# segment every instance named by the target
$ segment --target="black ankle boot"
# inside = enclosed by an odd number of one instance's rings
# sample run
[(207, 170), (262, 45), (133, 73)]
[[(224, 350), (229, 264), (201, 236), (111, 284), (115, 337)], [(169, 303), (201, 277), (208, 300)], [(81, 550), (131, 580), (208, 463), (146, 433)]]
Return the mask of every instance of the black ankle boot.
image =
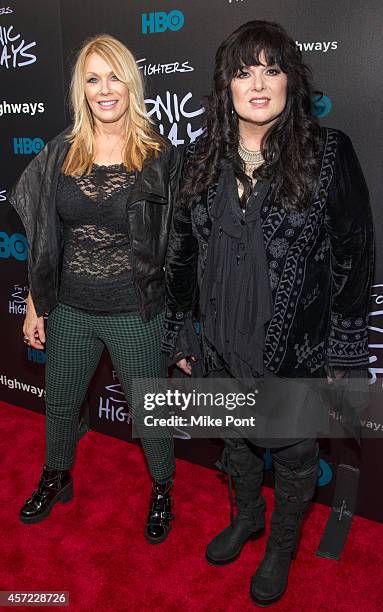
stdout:
[(20, 511), (20, 520), (24, 523), (36, 523), (41, 521), (48, 516), (53, 506), (59, 501), (65, 503), (71, 500), (73, 496), (73, 482), (69, 470), (60, 470), (50, 469), (44, 466), (43, 470), (37, 490), (33, 492), (31, 497), (27, 499)]
[(172, 487), (173, 481), (170, 480), (163, 484), (153, 481), (150, 505), (145, 532), (145, 536), (148, 541), (153, 544), (163, 542), (167, 537), (170, 530), (170, 521), (174, 519), (174, 515), (172, 513), (172, 499), (170, 493)]
[[(264, 532), (265, 501), (261, 494), (261, 488), (263, 477), (263, 461), (257, 457), (243, 440), (227, 439), (221, 461), (216, 464), (220, 469), (229, 475), (230, 520), (230, 525), (217, 535), (208, 545), (206, 551), (206, 560), (213, 565), (224, 565), (232, 562), (239, 556), (244, 545), (247, 541), (259, 538)], [(234, 502), (232, 490), (232, 481), (235, 481), (237, 514), (234, 518)]]
[(251, 581), (250, 593), (253, 600), (258, 606), (266, 606), (276, 602), (281, 598), (287, 588), (289, 572), (291, 561), (295, 557), (304, 513), (308, 507), (315, 491), (318, 475), (318, 454), (315, 457), (298, 467), (293, 468), (286, 462), (274, 457), (275, 475), (275, 506), (271, 521), (271, 529), (264, 556), (258, 568)]

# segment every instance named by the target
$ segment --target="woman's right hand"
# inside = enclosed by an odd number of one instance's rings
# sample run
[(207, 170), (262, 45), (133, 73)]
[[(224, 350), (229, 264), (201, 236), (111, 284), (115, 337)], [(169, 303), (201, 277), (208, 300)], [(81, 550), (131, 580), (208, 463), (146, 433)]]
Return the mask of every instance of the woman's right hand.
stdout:
[[(176, 362), (177, 367), (178, 367), (186, 374), (190, 376), (192, 373), (192, 367), (189, 360), (185, 358), (182, 359)], [(198, 359), (194, 356), (191, 356), (191, 360), (195, 362)]]
[(45, 340), (44, 321), (44, 316), (38, 317), (32, 299), (31, 295), (29, 292), (26, 302), (27, 308), (23, 327), (24, 341), (30, 346), (36, 349), (44, 349)]

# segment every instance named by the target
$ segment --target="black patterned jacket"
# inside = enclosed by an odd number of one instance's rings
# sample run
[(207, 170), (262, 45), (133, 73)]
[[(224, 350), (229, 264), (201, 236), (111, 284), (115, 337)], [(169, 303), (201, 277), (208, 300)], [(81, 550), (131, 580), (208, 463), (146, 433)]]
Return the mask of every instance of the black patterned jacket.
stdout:
[[(373, 267), (373, 231), (367, 186), (350, 139), (340, 131), (323, 127), (323, 148), (319, 187), (310, 207), (304, 212), (289, 212), (274, 203), (272, 191), (262, 208), (262, 225), (274, 305), (274, 312), (266, 330), (264, 361), (265, 367), (280, 376), (298, 377), (315, 376), (324, 365), (342, 369), (366, 367), (368, 362), (367, 318)], [(176, 208), (170, 237), (166, 268), (167, 290), (167, 309), (163, 347), (165, 352), (173, 353), (178, 335), (198, 296), (198, 285), (202, 277), (208, 251), (211, 222), (209, 211), (216, 192), (216, 185), (211, 187), (191, 205), (190, 209)]]

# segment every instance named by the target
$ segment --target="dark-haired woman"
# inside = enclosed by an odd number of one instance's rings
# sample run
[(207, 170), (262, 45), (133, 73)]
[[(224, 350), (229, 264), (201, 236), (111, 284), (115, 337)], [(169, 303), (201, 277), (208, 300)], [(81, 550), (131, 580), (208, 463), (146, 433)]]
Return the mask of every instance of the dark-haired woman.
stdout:
[[(341, 377), (354, 368), (367, 368), (367, 314), (372, 265), (373, 239), (368, 194), (362, 172), (349, 137), (339, 131), (320, 127), (311, 113), (312, 95), (307, 71), (294, 42), (278, 24), (254, 20), (241, 26), (222, 43), (216, 54), (213, 90), (209, 101), (205, 135), (188, 152), (180, 198), (171, 234), (167, 268), (168, 304), (163, 349), (174, 356), (183, 371), (191, 374), (186, 329), (199, 290), (199, 308), (202, 326), (202, 364), (205, 375), (241, 378)], [(290, 563), (296, 551), (302, 517), (315, 492), (318, 472), (318, 450), (315, 436), (267, 439), (257, 436), (257, 426), (251, 440), (240, 438), (226, 439), (221, 467), (234, 479), (237, 495), (237, 518), (207, 546), (207, 561), (219, 565), (235, 560), (247, 540), (263, 534), (265, 504), (261, 494), (263, 463), (259, 447), (271, 447), (275, 473), (275, 505), (265, 555), (251, 582), (251, 595), (256, 604), (267, 605), (279, 600), (286, 588)], [(297, 424), (306, 406), (286, 400), (286, 409)], [(184, 346), (182, 358), (178, 350)]]

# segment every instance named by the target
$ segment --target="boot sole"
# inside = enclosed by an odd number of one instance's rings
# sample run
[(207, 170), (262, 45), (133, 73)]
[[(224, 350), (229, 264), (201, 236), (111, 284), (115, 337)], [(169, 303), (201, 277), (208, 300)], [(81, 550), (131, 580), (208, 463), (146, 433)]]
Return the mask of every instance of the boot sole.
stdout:
[(268, 607), (268, 606), (273, 604), (280, 600), (283, 596), (287, 588), (287, 584), (286, 587), (277, 595), (272, 598), (267, 600), (259, 599), (252, 593), (251, 588), (250, 589), (250, 596), (252, 600), (257, 606), (262, 607)]
[(146, 530), (145, 533), (145, 537), (147, 541), (151, 544), (159, 544), (163, 542), (167, 539), (168, 536), (170, 531), (171, 531), (171, 527), (169, 527), (169, 528), (163, 535), (158, 538), (153, 538), (147, 534)]
[(262, 536), (263, 536), (265, 532), (265, 528), (263, 528), (248, 537), (243, 543), (239, 549), (235, 554), (228, 558), (224, 559), (215, 559), (209, 556), (206, 550), (205, 557), (207, 561), (210, 565), (218, 566), (222, 566), (227, 565), (233, 562), (238, 559), (241, 553), (243, 548), (248, 541), (256, 540)]
[(53, 498), (47, 508), (43, 512), (36, 516), (28, 517), (24, 516), (20, 514), (19, 517), (21, 522), (25, 524), (32, 524), (37, 523), (43, 520), (48, 517), (54, 505), (59, 501), (62, 503), (66, 503), (70, 501), (73, 497), (73, 481), (71, 481)]

